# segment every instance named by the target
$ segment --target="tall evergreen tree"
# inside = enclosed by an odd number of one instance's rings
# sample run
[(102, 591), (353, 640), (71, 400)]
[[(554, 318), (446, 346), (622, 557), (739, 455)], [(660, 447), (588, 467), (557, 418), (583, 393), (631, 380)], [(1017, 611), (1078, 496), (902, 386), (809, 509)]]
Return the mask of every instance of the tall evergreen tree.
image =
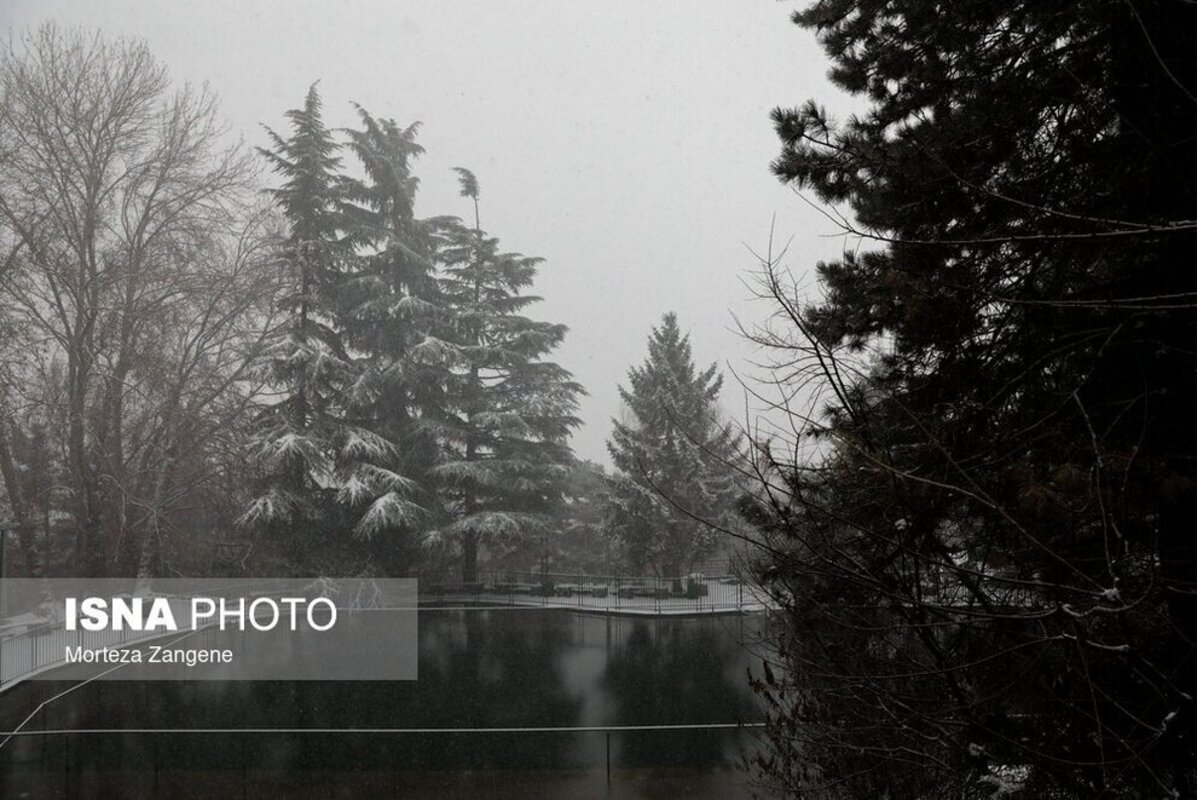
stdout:
[(720, 539), (717, 529), (733, 515), (737, 493), (730, 461), (735, 457), (737, 437), (730, 425), (720, 422), (717, 401), (722, 382), (715, 363), (700, 373), (695, 369), (688, 335), (681, 334), (676, 315), (670, 311), (650, 335), (646, 362), (629, 371), (629, 388), (620, 387), (621, 398), (632, 418), (627, 422), (615, 422), (608, 448), (620, 474), (613, 479), (610, 503), (611, 530), (621, 544), (626, 558), (637, 569), (651, 568), (660, 575), (673, 576), (713, 553)]
[(818, 267), (826, 300), (800, 309), (772, 272), (766, 286), (796, 327), (786, 370), (807, 365), (833, 399), (826, 411), (803, 420), (818, 449), (811, 463), (785, 463), (765, 446), (763, 503), (753, 512), (772, 549), (763, 572), (794, 623), (780, 645), (789, 674), (767, 673), (760, 686), (779, 705), (768, 771), (812, 797), (834, 784), (847, 795), (980, 796), (1017, 787), (1034, 797), (1192, 796), (1197, 686), (1194, 515), (1197, 510), (1197, 427), (1193, 421), (1196, 272), (1184, 266), (1197, 240), (1191, 220), (1197, 193), (1197, 8), (1177, 0), (936, 4), (824, 0), (795, 15), (798, 23), (817, 32), (834, 63), (833, 80), (870, 101), (869, 112), (839, 125), (814, 103), (774, 113), (784, 150), (774, 166), (779, 177), (855, 212), (851, 229), (875, 247)]
[(607, 529), (609, 478), (602, 466), (587, 460), (575, 459), (563, 492), (563, 503), (556, 513), (553, 525), (559, 533), (549, 553), (537, 553), (537, 560), (551, 557), (554, 563), (592, 574), (610, 574), (614, 573), (613, 560), (618, 554), (612, 551), (612, 542)]
[(344, 179), (343, 221), (347, 241), (358, 255), (344, 279), (341, 300), (344, 310), (340, 318), (345, 339), (359, 365), (357, 380), (345, 399), (348, 414), (390, 445), (359, 453), (359, 461), (340, 488), (339, 499), (353, 508), (364, 509), (355, 526), (358, 535), (372, 537), (381, 531), (410, 531), (427, 520), (421, 502), (429, 502), (419, 484), (436, 457), (435, 441), (418, 421), (440, 407), (439, 375), (450, 349), (433, 335), (444, 314), (435, 272), (436, 222), (416, 219), (414, 209), (418, 183), (410, 164), (424, 149), (415, 141), (419, 123), (403, 128), (390, 119), (377, 119), (358, 106), (361, 128), (346, 131), (349, 149), (363, 165), (363, 179)]
[[(391, 444), (362, 425), (347, 402), (359, 382), (361, 372), (345, 339), (346, 285), (356, 262), (352, 242), (341, 233), (347, 222), (343, 213), (344, 186), (338, 172), (341, 162), (332, 132), (323, 124), (320, 95), (313, 84), (302, 107), (286, 113), (292, 127), (288, 139), (266, 128), (273, 147), (259, 150), (283, 180), (282, 186), (270, 191), (289, 229), (278, 247), (279, 265), (291, 279), (292, 292), (281, 300), (290, 317), (260, 361), (260, 370), (274, 394), (263, 406), (252, 445), (261, 474), (261, 486), (242, 520), (248, 524), (290, 523), (292, 532), (301, 535), (304, 525), (328, 528), (336, 486), (355, 486), (367, 460), (380, 458), (390, 451)], [(408, 487), (407, 482), (395, 479), (395, 489)]]
[(443, 417), (424, 419), (427, 429), (434, 431), (442, 447), (442, 456), (431, 472), (448, 521), (431, 533), (432, 540), (445, 539), (461, 544), (463, 581), (476, 581), (479, 544), (499, 547), (547, 532), (546, 514), (558, 500), (571, 463), (568, 435), (579, 422), (574, 413), (581, 388), (560, 365), (545, 359), (564, 339), (566, 326), (532, 320), (520, 313), (541, 298), (521, 293), (533, 283), (540, 260), (499, 251), (498, 240), (483, 233), (478, 213), (479, 187), (473, 173), (459, 168), (462, 196), (474, 201), (474, 226), (448, 220), (443, 227), (441, 290), (450, 314), (445, 338), (450, 340), (456, 355), (455, 365), (445, 374)]

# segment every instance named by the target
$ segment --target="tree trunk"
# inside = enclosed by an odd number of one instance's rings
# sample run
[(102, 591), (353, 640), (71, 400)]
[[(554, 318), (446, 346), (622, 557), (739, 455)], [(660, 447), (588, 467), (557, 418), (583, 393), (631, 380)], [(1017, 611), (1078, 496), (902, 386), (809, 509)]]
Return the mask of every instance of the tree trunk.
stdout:
[(175, 449), (173, 444), (167, 446), (155, 483), (153, 494), (150, 500), (150, 517), (141, 544), (141, 550), (137, 567), (137, 579), (142, 580), (154, 577), (160, 569), (161, 559), (161, 520), (166, 492), (170, 479), (169, 475), (175, 462)]
[(129, 490), (126, 481), (124, 446), (124, 389), (130, 366), (122, 355), (113, 374), (105, 380), (105, 401), (102, 408), (101, 433), (97, 435), (95, 447), (100, 467), (99, 488), (101, 493), (102, 549), (105, 557), (118, 566), (122, 574), (129, 574), (127, 570), (128, 559), (123, 557), (133, 543), (126, 540), (130, 534), (127, 523), (126, 494)]
[[(0, 419), (0, 469), (13, 513), (16, 526), (19, 548), (25, 564), (25, 575), (31, 577), (39, 575), (35, 546), (35, 532), (30, 508), (27, 504), (24, 490), (21, 484), (7, 439), (7, 422)], [(0, 537), (8, 535), (4, 531), (0, 531)]]
[(478, 534), (472, 532), (465, 534), (463, 539), (461, 573), (463, 583), (477, 583)]
[[(73, 352), (68, 360), (76, 363), (68, 364), (68, 459), (74, 499), (76, 532), (75, 562), (79, 577), (98, 577), (104, 573), (99, 494), (94, 468), (87, 444), (86, 429), (86, 401), (89, 367), (86, 356)], [(73, 350), (83, 350), (81, 342)]]

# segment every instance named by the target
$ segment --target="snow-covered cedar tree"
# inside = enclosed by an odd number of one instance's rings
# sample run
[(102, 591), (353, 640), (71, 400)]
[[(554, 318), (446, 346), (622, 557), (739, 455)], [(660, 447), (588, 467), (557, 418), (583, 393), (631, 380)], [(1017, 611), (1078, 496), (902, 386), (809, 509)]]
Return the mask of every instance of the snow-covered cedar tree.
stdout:
[(391, 446), (377, 451), (362, 450), (345, 469), (337, 499), (352, 510), (358, 536), (408, 541), (407, 534), (427, 524), (423, 506), (429, 501), (422, 482), (436, 455), (435, 443), (419, 421), (438, 412), (441, 392), (438, 378), (448, 349), (434, 337), (434, 329), (445, 312), (435, 274), (436, 221), (415, 218), (414, 209), (418, 180), (412, 172), (412, 162), (424, 150), (416, 141), (418, 123), (403, 128), (390, 119), (377, 119), (359, 105), (360, 128), (347, 130), (347, 148), (362, 165), (363, 178), (343, 178), (342, 222), (346, 238), (357, 255), (341, 280), (339, 325), (358, 366), (355, 382), (344, 398), (347, 414)]
[[(302, 107), (287, 112), (291, 130), (287, 139), (267, 128), (272, 147), (259, 150), (284, 181), (270, 193), (287, 225), (286, 233), (277, 246), (279, 268), (290, 278), (292, 290), (283, 301), (290, 318), (260, 358), (259, 371), (268, 387), (250, 445), (261, 476), (256, 495), (241, 521), (249, 525), (287, 525), (291, 534), (302, 537), (312, 526), (326, 527), (337, 494), (355, 499), (372, 492), (372, 502), (357, 530), (367, 534), (385, 521), (411, 520), (419, 510), (407, 497), (413, 482), (384, 466), (394, 451), (393, 442), (373, 431), (359, 413), (363, 367), (352, 353), (345, 322), (356, 299), (351, 283), (359, 268), (354, 239), (342, 233), (350, 221), (344, 213), (348, 187), (339, 175), (339, 146), (322, 120), (320, 95), (313, 84)], [(369, 209), (370, 199), (356, 195)]]
[(483, 233), (478, 214), (479, 185), (471, 172), (459, 168), (462, 196), (474, 201), (474, 225), (446, 219), (442, 224), (440, 290), (450, 313), (442, 338), (451, 343), (456, 359), (445, 375), (442, 415), (424, 421), (440, 443), (441, 456), (430, 472), (446, 522), (429, 533), (429, 541), (460, 545), (463, 581), (476, 581), (479, 544), (499, 548), (548, 533), (548, 515), (560, 500), (572, 459), (567, 437), (580, 420), (574, 414), (582, 387), (571, 379), (570, 373), (546, 357), (564, 340), (566, 326), (530, 319), (521, 312), (541, 298), (523, 293), (534, 281), (540, 259), (500, 251), (498, 240)]

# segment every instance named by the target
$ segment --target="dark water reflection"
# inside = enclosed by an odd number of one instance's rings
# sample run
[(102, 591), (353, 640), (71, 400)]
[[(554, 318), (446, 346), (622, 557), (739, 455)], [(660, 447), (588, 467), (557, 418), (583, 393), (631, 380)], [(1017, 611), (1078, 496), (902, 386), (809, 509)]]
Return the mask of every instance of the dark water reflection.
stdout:
[[(589, 616), (566, 611), (507, 609), (421, 612), (419, 681), (382, 683), (256, 682), (94, 682), (44, 707), (28, 727), (34, 730), (121, 729), (115, 734), (26, 736), (12, 740), (0, 752), (0, 797), (419, 797), (748, 797), (746, 778), (736, 769), (741, 753), (754, 744), (751, 735), (734, 729), (697, 731), (484, 733), (136, 733), (129, 729), (504, 728), (677, 724), (753, 721), (761, 717), (744, 679), (752, 655), (742, 644), (754, 637), (756, 620), (742, 617), (641, 618)], [(43, 700), (70, 687), (64, 683), (30, 682), (0, 698), (0, 721), (9, 730)]]

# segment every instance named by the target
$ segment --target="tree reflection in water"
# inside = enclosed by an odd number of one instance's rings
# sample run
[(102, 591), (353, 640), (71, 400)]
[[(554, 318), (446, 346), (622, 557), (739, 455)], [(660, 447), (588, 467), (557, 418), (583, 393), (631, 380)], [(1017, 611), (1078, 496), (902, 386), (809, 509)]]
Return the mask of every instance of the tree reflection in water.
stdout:
[[(760, 716), (744, 687), (746, 652), (741, 648), (741, 637), (729, 633), (728, 626), (740, 624), (719, 618), (671, 619), (629, 619), (630, 631), (609, 654), (602, 685), (611, 695), (613, 721), (626, 725), (681, 724), (754, 721)], [(682, 763), (719, 764), (732, 755), (739, 732), (730, 729), (626, 733), (620, 737), (619, 761), (630, 766)]]
[[(615, 618), (549, 610), (430, 610), (421, 613), (419, 679), (413, 682), (95, 682), (81, 687), (40, 711), (31, 726), (36, 729), (233, 728), (509, 728), (674, 724), (750, 721), (760, 716), (744, 678), (749, 656), (739, 643), (742, 618)], [(93, 790), (79, 796), (130, 796), (159, 793), (166, 774), (194, 790), (221, 775), (232, 786), (274, 775), (288, 789), (304, 786), (304, 775), (324, 774), (333, 785), (355, 773), (382, 772), (450, 781), (476, 770), (502, 770), (503, 781), (573, 769), (573, 779), (605, 783), (606, 734), (556, 731), (535, 733), (355, 734), (125, 734), (17, 738), (0, 752), (0, 796), (19, 796), (23, 786), (69, 787), (84, 779)], [(620, 732), (609, 737), (614, 770), (686, 767), (721, 770), (732, 761), (743, 738), (735, 730)], [(0, 697), (0, 720), (7, 729), (25, 717), (39, 702), (71, 686), (54, 682), (29, 682)]]

